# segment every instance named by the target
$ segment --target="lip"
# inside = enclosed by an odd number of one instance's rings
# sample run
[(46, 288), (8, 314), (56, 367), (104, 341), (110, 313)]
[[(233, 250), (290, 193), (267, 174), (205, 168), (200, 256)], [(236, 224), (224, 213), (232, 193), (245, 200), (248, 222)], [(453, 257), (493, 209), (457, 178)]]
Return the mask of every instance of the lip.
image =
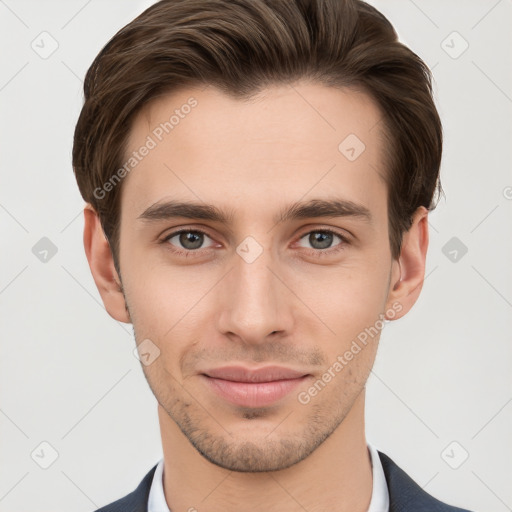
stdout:
[(254, 369), (248, 369), (237, 365), (207, 370), (201, 374), (212, 391), (222, 398), (238, 406), (251, 407), (261, 407), (270, 405), (286, 396), (310, 375), (293, 369), (275, 366), (270, 366)]
[(258, 368), (250, 369), (239, 366), (228, 366), (224, 367), (211, 369), (201, 372), (209, 377), (223, 380), (247, 383), (254, 383), (269, 382), (283, 380), (288, 380), (302, 377), (307, 374), (293, 369), (277, 366), (269, 366)]

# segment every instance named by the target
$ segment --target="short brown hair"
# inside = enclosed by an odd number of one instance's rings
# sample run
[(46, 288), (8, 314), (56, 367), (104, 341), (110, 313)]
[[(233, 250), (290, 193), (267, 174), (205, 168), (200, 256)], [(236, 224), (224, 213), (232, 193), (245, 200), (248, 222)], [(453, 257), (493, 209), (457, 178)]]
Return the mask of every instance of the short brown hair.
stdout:
[(400, 42), (392, 25), (379, 11), (361, 0), (163, 0), (150, 7), (116, 34), (99, 53), (87, 72), (84, 83), (84, 104), (75, 129), (73, 152), (73, 166), (81, 195), (97, 212), (119, 273), (119, 230), (121, 185), (114, 187), (103, 198), (97, 193), (121, 166), (133, 118), (151, 99), (186, 85), (214, 85), (227, 94), (239, 99), (249, 98), (266, 86), (306, 79), (328, 86), (353, 88), (367, 93), (377, 102), (382, 114), (383, 133), (388, 142), (385, 157), (391, 254), (395, 259), (399, 257), (403, 232), (410, 228), (414, 211), (421, 205), (433, 210), (435, 192), (442, 193), (439, 176), (442, 148), (442, 126), (433, 98), (431, 71), (416, 54)]

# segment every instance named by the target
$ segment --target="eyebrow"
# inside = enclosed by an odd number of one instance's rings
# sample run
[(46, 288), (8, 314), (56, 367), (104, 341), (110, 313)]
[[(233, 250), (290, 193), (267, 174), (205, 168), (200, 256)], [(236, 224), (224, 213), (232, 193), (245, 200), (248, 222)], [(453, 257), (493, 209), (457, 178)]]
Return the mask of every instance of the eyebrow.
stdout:
[[(355, 217), (369, 223), (373, 220), (370, 210), (364, 206), (348, 200), (340, 199), (312, 199), (306, 202), (296, 202), (283, 208), (273, 219), (276, 224), (284, 221), (310, 218), (327, 217)], [(143, 221), (153, 222), (178, 218), (201, 219), (228, 225), (234, 221), (234, 211), (227, 211), (210, 204), (171, 200), (163, 202), (157, 202), (146, 209), (137, 218)]]

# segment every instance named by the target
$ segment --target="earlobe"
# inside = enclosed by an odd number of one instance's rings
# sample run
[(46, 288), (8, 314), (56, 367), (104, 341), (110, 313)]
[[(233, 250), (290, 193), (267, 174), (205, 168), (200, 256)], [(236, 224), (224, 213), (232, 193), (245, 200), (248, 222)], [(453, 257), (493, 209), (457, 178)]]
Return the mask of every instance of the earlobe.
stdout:
[(83, 239), (86, 256), (96, 285), (101, 296), (103, 302), (108, 313), (116, 320), (127, 323), (131, 322), (127, 310), (120, 279), (116, 271), (110, 246), (104, 233), (97, 213), (89, 203), (84, 207), (84, 234)]
[(402, 317), (410, 310), (420, 295), (425, 275), (425, 265), (429, 239), (428, 232), (428, 210), (421, 205), (414, 213), (410, 229), (403, 236), (399, 260), (393, 262), (392, 279), (388, 295), (387, 306), (388, 311), (393, 310), (393, 317), (387, 318), (390, 320)]

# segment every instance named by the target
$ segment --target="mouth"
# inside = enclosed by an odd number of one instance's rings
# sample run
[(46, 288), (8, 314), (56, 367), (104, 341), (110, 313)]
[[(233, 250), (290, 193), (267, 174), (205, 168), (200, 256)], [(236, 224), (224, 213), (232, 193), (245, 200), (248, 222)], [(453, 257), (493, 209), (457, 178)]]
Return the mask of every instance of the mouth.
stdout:
[(311, 376), (307, 373), (284, 367), (270, 366), (254, 369), (249, 369), (239, 366), (230, 366), (206, 370), (201, 375), (210, 389), (223, 399), (235, 405), (246, 407), (263, 407), (273, 404), (288, 395), (305, 380)]

